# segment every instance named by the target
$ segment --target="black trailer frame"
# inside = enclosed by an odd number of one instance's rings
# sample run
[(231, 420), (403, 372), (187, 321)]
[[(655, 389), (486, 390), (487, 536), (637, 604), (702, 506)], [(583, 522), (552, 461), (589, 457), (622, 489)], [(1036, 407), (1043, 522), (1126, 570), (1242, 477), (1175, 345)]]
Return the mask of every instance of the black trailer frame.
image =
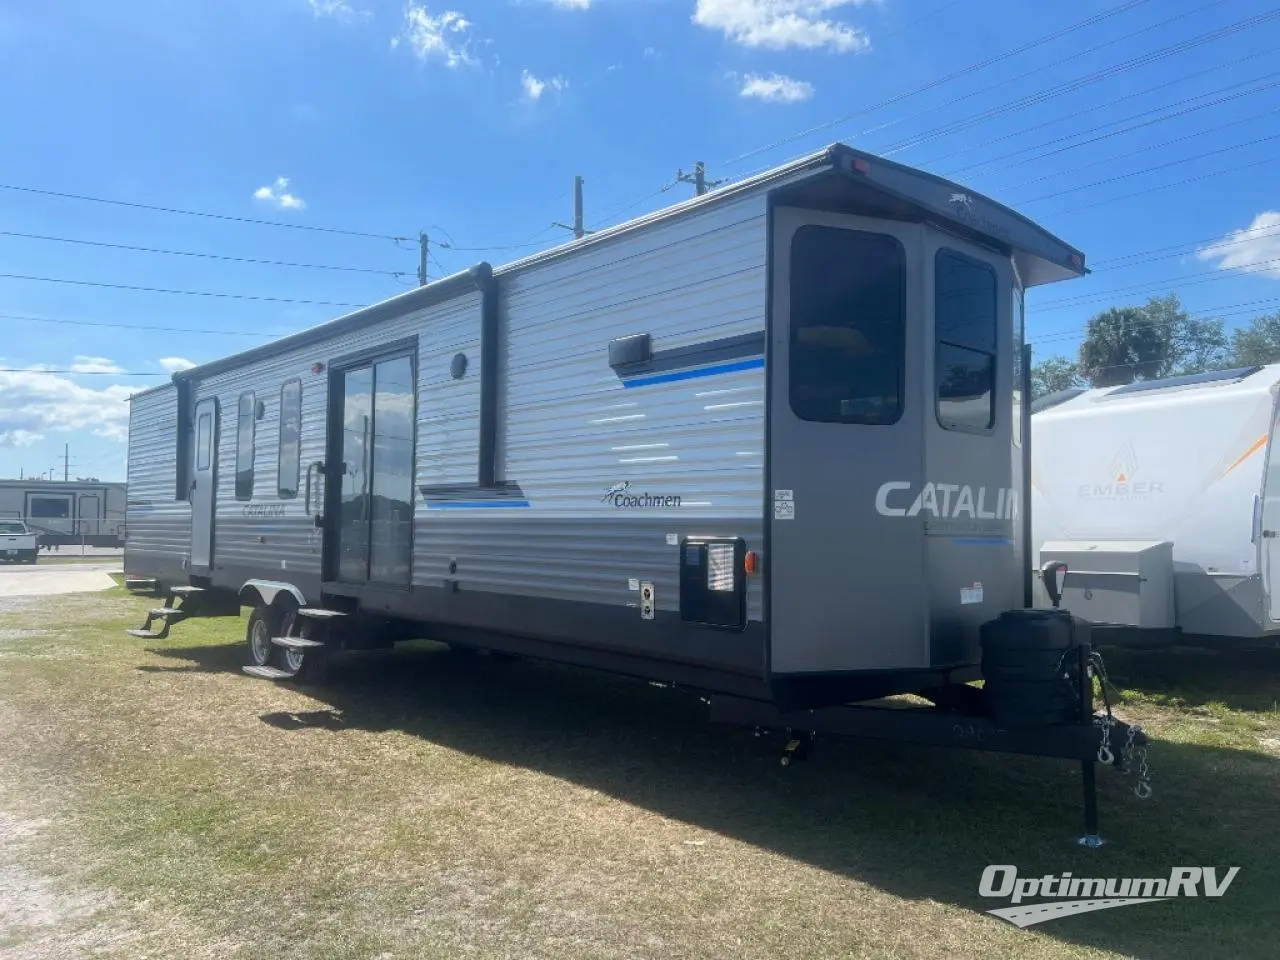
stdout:
[[(781, 761), (785, 765), (806, 757), (818, 733), (823, 734), (1076, 760), (1081, 764), (1085, 832), (1078, 841), (1083, 847), (1098, 848), (1105, 842), (1099, 835), (1095, 763), (1103, 763), (1125, 772), (1131, 748), (1145, 749), (1149, 739), (1139, 726), (1122, 723), (1111, 716), (1109, 698), (1104, 713), (1094, 713), (1093, 676), (1101, 676), (1105, 689), (1106, 677), (1090, 645), (1078, 645), (1079, 717), (1075, 722), (1060, 725), (1018, 727), (1004, 726), (984, 714), (982, 690), (967, 686), (946, 687), (928, 695), (935, 706), (915, 706), (904, 703), (852, 704), (786, 712), (767, 702), (720, 696), (706, 698), (712, 721), (754, 727), (758, 731), (783, 730), (788, 738)], [(1142, 800), (1151, 795), (1144, 771), (1134, 790)], [(1110, 746), (1112, 738), (1127, 745), (1125, 750), (1113, 751)]]

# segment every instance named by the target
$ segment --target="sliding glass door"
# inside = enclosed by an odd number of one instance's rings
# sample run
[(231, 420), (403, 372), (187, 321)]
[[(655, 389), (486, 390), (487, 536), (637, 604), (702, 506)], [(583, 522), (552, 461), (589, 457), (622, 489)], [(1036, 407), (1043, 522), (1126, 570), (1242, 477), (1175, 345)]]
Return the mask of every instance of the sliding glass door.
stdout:
[(372, 583), (406, 586), (411, 582), (412, 565), (415, 396), (415, 374), (413, 356), (409, 354), (375, 360), (342, 370), (336, 377), (331, 402), (341, 407), (341, 435), (331, 437), (331, 461), (340, 471), (335, 517), (331, 530), (335, 541), (330, 563), (330, 576), (344, 583)]

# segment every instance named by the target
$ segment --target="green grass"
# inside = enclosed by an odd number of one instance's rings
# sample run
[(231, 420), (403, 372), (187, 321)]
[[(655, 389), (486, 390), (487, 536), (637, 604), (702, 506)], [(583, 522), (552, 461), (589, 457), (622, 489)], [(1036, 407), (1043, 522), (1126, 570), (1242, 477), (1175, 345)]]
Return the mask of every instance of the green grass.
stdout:
[[(151, 648), (123, 635), (152, 601), (115, 591), (60, 599), (56, 627), (34, 606), (1, 615), (0, 672), (0, 762), (0, 806), (53, 821), (26, 855), (68, 889), (114, 892), (113, 924), (128, 917), (136, 936), (106, 955), (350, 958), (449, 957), (1275, 957), (1280, 925), (1275, 907), (1280, 847), (1280, 658), (1106, 653), (1112, 680), (1124, 693), (1118, 712), (1150, 731), (1154, 799), (1138, 802), (1130, 779), (1099, 770), (1103, 850), (1080, 849), (1079, 767), (1066, 762), (857, 741), (822, 740), (810, 762), (783, 769), (778, 739), (708, 724), (696, 699), (620, 679), (541, 664), (466, 657), (427, 643), (337, 660), (332, 685), (306, 693), (251, 680), (241, 675), (243, 620), (188, 621)], [(983, 913), (977, 878), (987, 863), (1015, 863), (1024, 875), (1162, 876), (1175, 864), (1242, 867), (1224, 899), (1168, 902), (1071, 917), (1023, 932)]]

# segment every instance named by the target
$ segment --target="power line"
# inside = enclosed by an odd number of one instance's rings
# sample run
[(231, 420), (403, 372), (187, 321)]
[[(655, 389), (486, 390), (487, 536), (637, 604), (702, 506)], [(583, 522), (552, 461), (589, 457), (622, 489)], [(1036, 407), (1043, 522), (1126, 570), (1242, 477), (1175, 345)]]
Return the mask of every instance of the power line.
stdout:
[(407, 276), (404, 272), (336, 265), (329, 265), (270, 260), (219, 254), (145, 247), (123, 244), (4, 230), (0, 230), (0, 236), (72, 244), (155, 254), (209, 259), (258, 265), (362, 273), (396, 277)]
[(1236, 268), (1224, 268), (1192, 274), (1186, 276), (1132, 285), (1101, 293), (1089, 294), (1049, 301), (1036, 307), (1036, 312), (1040, 313), (1104, 302), (1110, 299), (1163, 288), (1168, 289), (1172, 284), (1174, 289), (1218, 280), (1235, 278), (1243, 274), (1255, 272), (1258, 267), (1280, 264), (1280, 258), (1272, 258)]
[(1114, 197), (1102, 199), (1092, 203), (1078, 204), (1042, 215), (1048, 217), (1056, 216), (1066, 212), (1076, 212), (1129, 199), (1227, 174), (1234, 173), (1264, 165), (1275, 165), (1278, 161), (1273, 157), (1259, 160), (1230, 167), (1139, 191)]
[[(1265, 315), (1257, 307), (1280, 304), (1280, 299), (1255, 301), (1257, 305), (1251, 308), (1225, 312), (1219, 311), (1199, 311), (1185, 315), (1189, 320), (1221, 320), (1238, 316), (1250, 315), (1254, 317)], [(1068, 330), (1056, 331), (1047, 335), (1027, 341), (1032, 344), (1064, 343), (1086, 339), (1088, 335), (1088, 323)], [(1155, 319), (1135, 319), (1131, 325), (1139, 328), (1159, 324), (1163, 321)]]
[(170, 376), (170, 374), (162, 372), (114, 371), (79, 371), (68, 368), (64, 369), (42, 368), (36, 369), (8, 367), (0, 367), (0, 373), (21, 373), (43, 375), (107, 376), (128, 377), (145, 377)]
[(895, 119), (860, 132), (854, 136), (861, 137), (887, 129), (931, 113), (951, 107), (995, 90), (1032, 78), (1040, 78), (1047, 66), (1060, 66), (1088, 56), (1109, 47), (1129, 41), (1143, 34), (1162, 28), (1192, 15), (1222, 4), (1227, 0), (1209, 0), (1209, 2), (1160, 21), (1142, 26), (1130, 32), (1094, 45), (1061, 58), (1048, 65), (1039, 65), (1028, 71), (930, 106), (909, 115)]
[[(1127, 267), (1135, 264), (1121, 264), (1121, 261), (1135, 260), (1139, 263), (1167, 259), (1204, 249), (1232, 246), (1280, 234), (1280, 226), (1265, 230), (1245, 231), (1245, 235), (1233, 240), (1225, 240), (1218, 236), (1161, 247), (1110, 258), (1096, 262), (1091, 269), (1091, 273), (1105, 272), (1122, 265)], [(1171, 254), (1166, 251), (1176, 251)]]
[[(1112, 164), (1118, 160), (1149, 153), (1158, 149), (1191, 140), (1198, 140), (1211, 133), (1216, 133), (1246, 123), (1251, 123), (1280, 112), (1280, 105), (1270, 110), (1250, 117), (1231, 121), (1158, 143), (1146, 144), (1138, 149), (1073, 166), (1071, 173), (1075, 173), (1092, 167)], [(1062, 174), (1046, 174), (1002, 189), (1013, 190), (1023, 187), (1061, 178)], [(1219, 150), (1187, 157), (1175, 162), (1175, 165), (1206, 157), (1224, 150)], [(1268, 137), (1224, 149), (1229, 150), (1252, 145), (1273, 138)], [(1148, 168), (1146, 172), (1158, 168)]]
[(1149, 0), (1130, 0), (1120, 5), (997, 55), (975, 63), (917, 87), (890, 97), (846, 115), (803, 130), (768, 144), (753, 149), (722, 162), (721, 167), (727, 167), (753, 156), (760, 154), (846, 122), (855, 118), (929, 91), (1065, 36), (1101, 22), (1145, 4)]
[(372, 239), (389, 240), (393, 242), (407, 242), (407, 237), (328, 227), (266, 220), (134, 202), (51, 190), (20, 185), (0, 183), (0, 189), (39, 195), (84, 201), (173, 214), (177, 214), (240, 223)]
[[(1280, 47), (1271, 47), (1189, 74), (1185, 74), (1144, 89), (1128, 93), (1104, 103), (1091, 104), (1086, 108), (994, 137), (984, 138), (980, 148), (986, 150), (996, 143), (1011, 139), (1082, 116), (1096, 116), (1101, 110), (1169, 88), (1188, 81), (1226, 69), (1233, 69), (1246, 62), (1261, 57), (1275, 55)], [(1029, 147), (998, 157), (991, 157), (945, 171), (944, 175), (952, 176), (1089, 132), (1089, 130), (1063, 136), (1033, 147)], [(1256, 81), (1244, 81), (1182, 100), (1169, 105), (1142, 112), (1126, 119), (1134, 119), (1171, 106), (1175, 106), (1251, 83)], [(967, 153), (973, 148), (961, 148), (921, 161), (919, 165), (924, 167), (953, 158), (957, 154)], [(1111, 124), (1105, 124), (1093, 129), (1103, 129)]]
[(92, 321), (58, 318), (36, 317), (24, 315), (0, 314), (0, 319), (12, 321), (118, 329), (136, 330), (154, 332), (184, 333), (206, 335), (221, 335), (269, 338), (287, 335), (280, 333), (267, 333), (252, 331), (217, 329), (205, 329)]
[[(1234, 84), (1163, 106), (1144, 111), (1027, 147), (975, 164), (949, 171), (948, 176), (977, 167), (983, 167), (1049, 147), (1056, 148), (984, 171), (984, 175), (1033, 163), (1076, 149), (1202, 110), (1248, 97), (1280, 86), (1280, 76), (1279, 71), (1258, 78)], [(1231, 89), (1237, 92), (1191, 106), (1185, 106), (1203, 98), (1225, 93)], [(1184, 108), (1149, 119), (1144, 119), (1174, 107)], [(1263, 84), (1247, 90), (1236, 89), (1254, 83)], [(1075, 143), (1066, 143), (1074, 139)], [(1143, 122), (1129, 123), (1136, 120)], [(1097, 136), (1089, 137), (1094, 132)]]
[(1280, 132), (1243, 143), (1217, 149), (1151, 166), (1135, 171), (1110, 177), (1090, 183), (1015, 202), (1020, 206), (1043, 201), (1139, 176), (1143, 176), (1160, 170), (1183, 165), (1198, 160), (1231, 152), (1255, 145), (1280, 139)]
[(1188, 39), (1064, 83), (1055, 84), (1041, 91), (969, 116), (899, 142), (880, 152), (884, 156), (889, 156), (950, 135), (1015, 111), (1040, 104), (1134, 69), (1149, 65), (1243, 31), (1248, 30), (1280, 17), (1279, 8)]
[(362, 307), (366, 304), (239, 294), (220, 292), (198, 291), (151, 287), (136, 285), (88, 281), (68, 278), (57, 278), (5, 273), (0, 273), (0, 279), (11, 279), (38, 282), (55, 283), (144, 292), (231, 299), (292, 304), (349, 307)]

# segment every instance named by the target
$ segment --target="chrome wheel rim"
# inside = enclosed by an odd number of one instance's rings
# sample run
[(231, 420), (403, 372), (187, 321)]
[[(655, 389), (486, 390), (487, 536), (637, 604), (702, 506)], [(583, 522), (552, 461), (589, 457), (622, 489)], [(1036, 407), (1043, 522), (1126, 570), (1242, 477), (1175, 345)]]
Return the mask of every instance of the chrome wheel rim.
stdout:
[(251, 632), (250, 643), (252, 656), (256, 664), (260, 666), (266, 664), (270, 656), (271, 640), (267, 623), (260, 619), (254, 622)]

